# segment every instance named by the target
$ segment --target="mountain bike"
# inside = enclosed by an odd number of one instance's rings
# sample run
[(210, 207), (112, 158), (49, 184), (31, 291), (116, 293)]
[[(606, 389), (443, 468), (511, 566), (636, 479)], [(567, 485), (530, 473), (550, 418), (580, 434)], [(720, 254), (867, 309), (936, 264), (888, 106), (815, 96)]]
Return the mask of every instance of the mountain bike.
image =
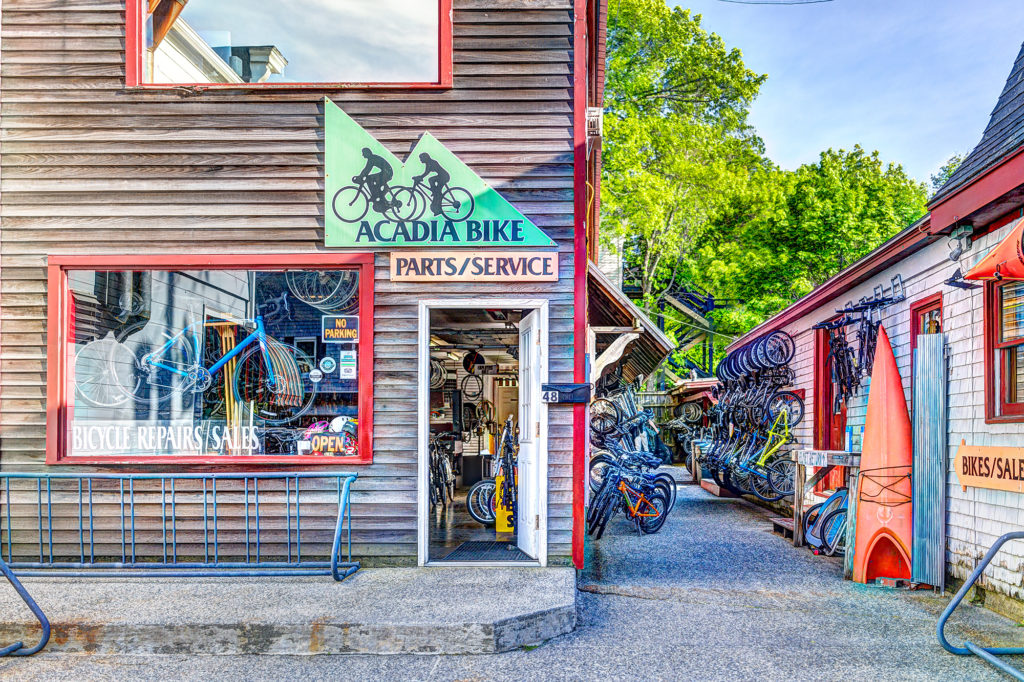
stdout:
[(316, 366), (312, 359), (300, 349), (280, 342), (266, 334), (262, 317), (258, 316), (253, 320), (223, 320), (254, 329), (219, 358), (207, 365), (211, 354), (204, 347), (206, 324), (198, 322), (190, 324), (172, 336), (166, 332), (140, 333), (120, 342), (110, 335), (87, 344), (76, 355), (74, 372), (76, 388), (80, 395), (88, 395), (90, 403), (98, 407), (118, 407), (132, 400), (139, 404), (160, 408), (174, 395), (202, 394), (212, 387), (214, 377), (227, 367), (231, 374), (228, 378), (236, 400), (243, 410), (262, 424), (277, 425), (289, 422), (305, 414), (312, 407), (318, 385), (309, 378)]
[(519, 448), (518, 439), (518, 430), (515, 426), (511, 414), (504, 423), (492, 465), (495, 476), (482, 479), (471, 486), (466, 497), (467, 508), (472, 518), (479, 523), (486, 525), (494, 525), (496, 516), (496, 476), (500, 474), (503, 476), (502, 498), (504, 505), (512, 514), (512, 518), (516, 519), (517, 491), (517, 461)]
[(454, 455), (454, 434), (444, 433), (431, 434), (429, 447), (430, 459), (430, 500), (431, 510), (440, 505), (445, 510), (454, 500), (456, 477), (453, 463)]

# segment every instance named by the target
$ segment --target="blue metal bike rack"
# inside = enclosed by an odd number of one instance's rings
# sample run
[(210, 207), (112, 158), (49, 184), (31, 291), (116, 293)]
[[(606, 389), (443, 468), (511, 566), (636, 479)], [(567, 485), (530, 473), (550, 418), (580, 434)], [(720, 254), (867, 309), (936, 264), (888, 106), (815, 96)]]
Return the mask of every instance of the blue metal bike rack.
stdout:
[(945, 637), (944, 628), (949, 618), (978, 579), (1005, 542), (1024, 538), (1024, 532), (1018, 531), (1003, 535), (996, 541), (942, 613), (937, 625), (937, 636), (942, 647), (951, 653), (959, 655), (976, 655), (1003, 672), (1018, 680), (1024, 681), (1024, 673), (998, 658), (1003, 655), (1024, 655), (1024, 647), (982, 647), (968, 641), (964, 642), (962, 647), (953, 646)]
[[(60, 575), (66, 577), (211, 577), (330, 576), (339, 582), (355, 573), (361, 564), (352, 560), (352, 539), (350, 493), (357, 474), (332, 472), (207, 474), (4, 473), (0, 474), (0, 560), (6, 555), (6, 565), (26, 576)], [(311, 558), (311, 547), (327, 530), (304, 525), (303, 508), (329, 503), (338, 510), (328, 559)], [(158, 527), (136, 530), (137, 506), (148, 505), (151, 513), (158, 507)], [(12, 522), (12, 505), (21, 508), (20, 517), (34, 519), (34, 528), (16, 529)], [(108, 528), (106, 545), (94, 538), (98, 521), (109, 524), (112, 517), (119, 527)], [(137, 544), (159, 545), (158, 556), (139, 556)], [(201, 510), (198, 518), (179, 515), (177, 507), (188, 504)], [(119, 535), (119, 551), (111, 557), (110, 530)], [(120, 509), (112, 516), (95, 514), (96, 506)], [(278, 557), (268, 561), (267, 544), (276, 544)], [(286, 537), (267, 541), (268, 529)], [(179, 532), (193, 537), (189, 545), (178, 538)], [(285, 513), (271, 517), (267, 506)], [(320, 485), (310, 484), (310, 479), (320, 479)], [(37, 559), (26, 556), (30, 549)], [(347, 556), (342, 556), (343, 541)]]
[(0, 648), (0, 657), (9, 656), (27, 656), (37, 653), (48, 643), (50, 636), (50, 624), (47, 618), (38, 605), (21, 583), (7, 564), (0, 557), (0, 570), (17, 592), (39, 621), (42, 629), (40, 640), (35, 646), (26, 649), (23, 643), (19, 642)]

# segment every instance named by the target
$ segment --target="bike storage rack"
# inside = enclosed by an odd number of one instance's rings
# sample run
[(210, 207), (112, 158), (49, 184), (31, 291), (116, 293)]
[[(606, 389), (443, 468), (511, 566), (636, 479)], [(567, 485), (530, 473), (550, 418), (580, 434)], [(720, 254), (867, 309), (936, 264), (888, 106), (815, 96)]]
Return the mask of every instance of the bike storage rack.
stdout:
[[(330, 576), (339, 582), (357, 572), (361, 563), (352, 561), (350, 490), (356, 473), (312, 472), (205, 474), (0, 473), (0, 560), (6, 561), (1, 569), (27, 602), (28, 597), (9, 571), (13, 569), (26, 576), (105, 577), (217, 577)], [(327, 559), (310, 557), (312, 544), (324, 546), (325, 528), (310, 527), (314, 504), (321, 519), (324, 504), (337, 509), (330, 555)], [(138, 545), (157, 546), (156, 556), (139, 556)], [(268, 545), (273, 545), (286, 559), (266, 560)], [(147, 522), (137, 524), (140, 506)], [(12, 524), (13, 517), (21, 520), (20, 529)], [(103, 526), (103, 537), (94, 535)], [(33, 526), (23, 527), (29, 518)]]
[(51, 630), (50, 623), (41, 609), (18, 579), (5, 561), (0, 556), (0, 570), (35, 616), (41, 625), (42, 631), (39, 642), (34, 646), (26, 648), (21, 641), (4, 647), (0, 647), (0, 657), (9, 656), (30, 656), (41, 650), (49, 641)]
[(1024, 681), (1024, 673), (999, 659), (998, 656), (1011, 655), (1024, 655), (1024, 647), (982, 647), (966, 640), (961, 647), (952, 645), (945, 636), (944, 629), (949, 618), (1004, 544), (1009, 541), (1024, 539), (1024, 530), (1005, 534), (998, 538), (941, 614), (936, 631), (939, 642), (944, 649), (951, 653), (959, 655), (975, 655), (1015, 679)]

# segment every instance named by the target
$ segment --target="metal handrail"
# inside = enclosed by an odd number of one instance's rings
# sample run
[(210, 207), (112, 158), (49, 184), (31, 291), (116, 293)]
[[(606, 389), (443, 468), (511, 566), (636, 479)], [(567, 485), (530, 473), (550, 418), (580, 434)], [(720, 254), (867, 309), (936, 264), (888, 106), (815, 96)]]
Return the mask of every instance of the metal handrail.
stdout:
[(944, 629), (949, 618), (1003, 545), (1010, 540), (1024, 539), (1024, 530), (1005, 534), (998, 538), (944, 610), (937, 624), (937, 637), (942, 647), (951, 653), (959, 655), (976, 655), (997, 668), (1016, 679), (1024, 681), (1024, 674), (996, 657), (1003, 655), (1024, 655), (1024, 647), (982, 647), (966, 640), (961, 647), (952, 645), (945, 636)]
[[(6, 502), (0, 506), (0, 528), (6, 525), (7, 564), (27, 576), (52, 575), (56, 572), (65, 577), (91, 577), (115, 575), (123, 577), (246, 577), (331, 575), (338, 582), (358, 571), (360, 563), (352, 560), (351, 486), (358, 474), (333, 472), (217, 473), (202, 474), (24, 473), (0, 473), (0, 492)], [(335, 479), (337, 494), (337, 514), (329, 561), (305, 559), (302, 555), (302, 515), (300, 491), (299, 481), (312, 478)], [(117, 480), (117, 488), (111, 491), (120, 507), (121, 561), (98, 560), (94, 555), (93, 520), (93, 481)], [(284, 482), (287, 542), (287, 561), (262, 559), (260, 555), (261, 541), (260, 481), (275, 480)], [(11, 481), (33, 480), (35, 498), (39, 561), (15, 561), (12, 550)], [(244, 561), (225, 561), (220, 556), (218, 530), (218, 481), (233, 480), (243, 483), (244, 491), (221, 491), (221, 497), (231, 492), (244, 495)], [(148, 561), (136, 556), (136, 497), (138, 481), (158, 481), (161, 487), (153, 492), (159, 496), (163, 553), (163, 561)], [(175, 482), (190, 480), (202, 483), (202, 494), (201, 561), (179, 560), (178, 552), (176, 503), (185, 490), (176, 492)], [(77, 488), (62, 491), (77, 496), (77, 515), (71, 518), (73, 534), (77, 529), (80, 561), (60, 561), (54, 554), (53, 482), (63, 480), (77, 481)], [(255, 507), (255, 529), (250, 537), (250, 479)], [(347, 526), (346, 557), (342, 556), (343, 533)], [(49, 548), (49, 556), (44, 556), (44, 547)], [(0, 559), (4, 548), (0, 540)], [(326, 493), (329, 488), (314, 492)], [(250, 553), (254, 548), (255, 561)]]
[(51, 627), (47, 618), (38, 605), (21, 583), (7, 564), (0, 556), (0, 570), (8, 580), (38, 620), (42, 628), (40, 640), (35, 646), (26, 649), (21, 641), (0, 649), (0, 657), (7, 656), (27, 656), (37, 653), (47, 644), (50, 637)]

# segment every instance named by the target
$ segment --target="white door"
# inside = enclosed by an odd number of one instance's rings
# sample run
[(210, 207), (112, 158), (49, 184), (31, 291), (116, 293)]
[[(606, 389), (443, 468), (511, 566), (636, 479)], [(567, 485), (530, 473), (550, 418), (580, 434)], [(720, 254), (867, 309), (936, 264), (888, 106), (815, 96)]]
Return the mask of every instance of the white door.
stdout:
[(518, 458), (517, 544), (522, 551), (532, 557), (537, 559), (540, 546), (541, 511), (539, 498), (541, 470), (539, 465), (540, 421), (540, 385), (543, 357), (541, 344), (540, 317), (538, 311), (532, 311), (523, 318), (520, 325), (519, 382), (519, 438), (520, 448)]

